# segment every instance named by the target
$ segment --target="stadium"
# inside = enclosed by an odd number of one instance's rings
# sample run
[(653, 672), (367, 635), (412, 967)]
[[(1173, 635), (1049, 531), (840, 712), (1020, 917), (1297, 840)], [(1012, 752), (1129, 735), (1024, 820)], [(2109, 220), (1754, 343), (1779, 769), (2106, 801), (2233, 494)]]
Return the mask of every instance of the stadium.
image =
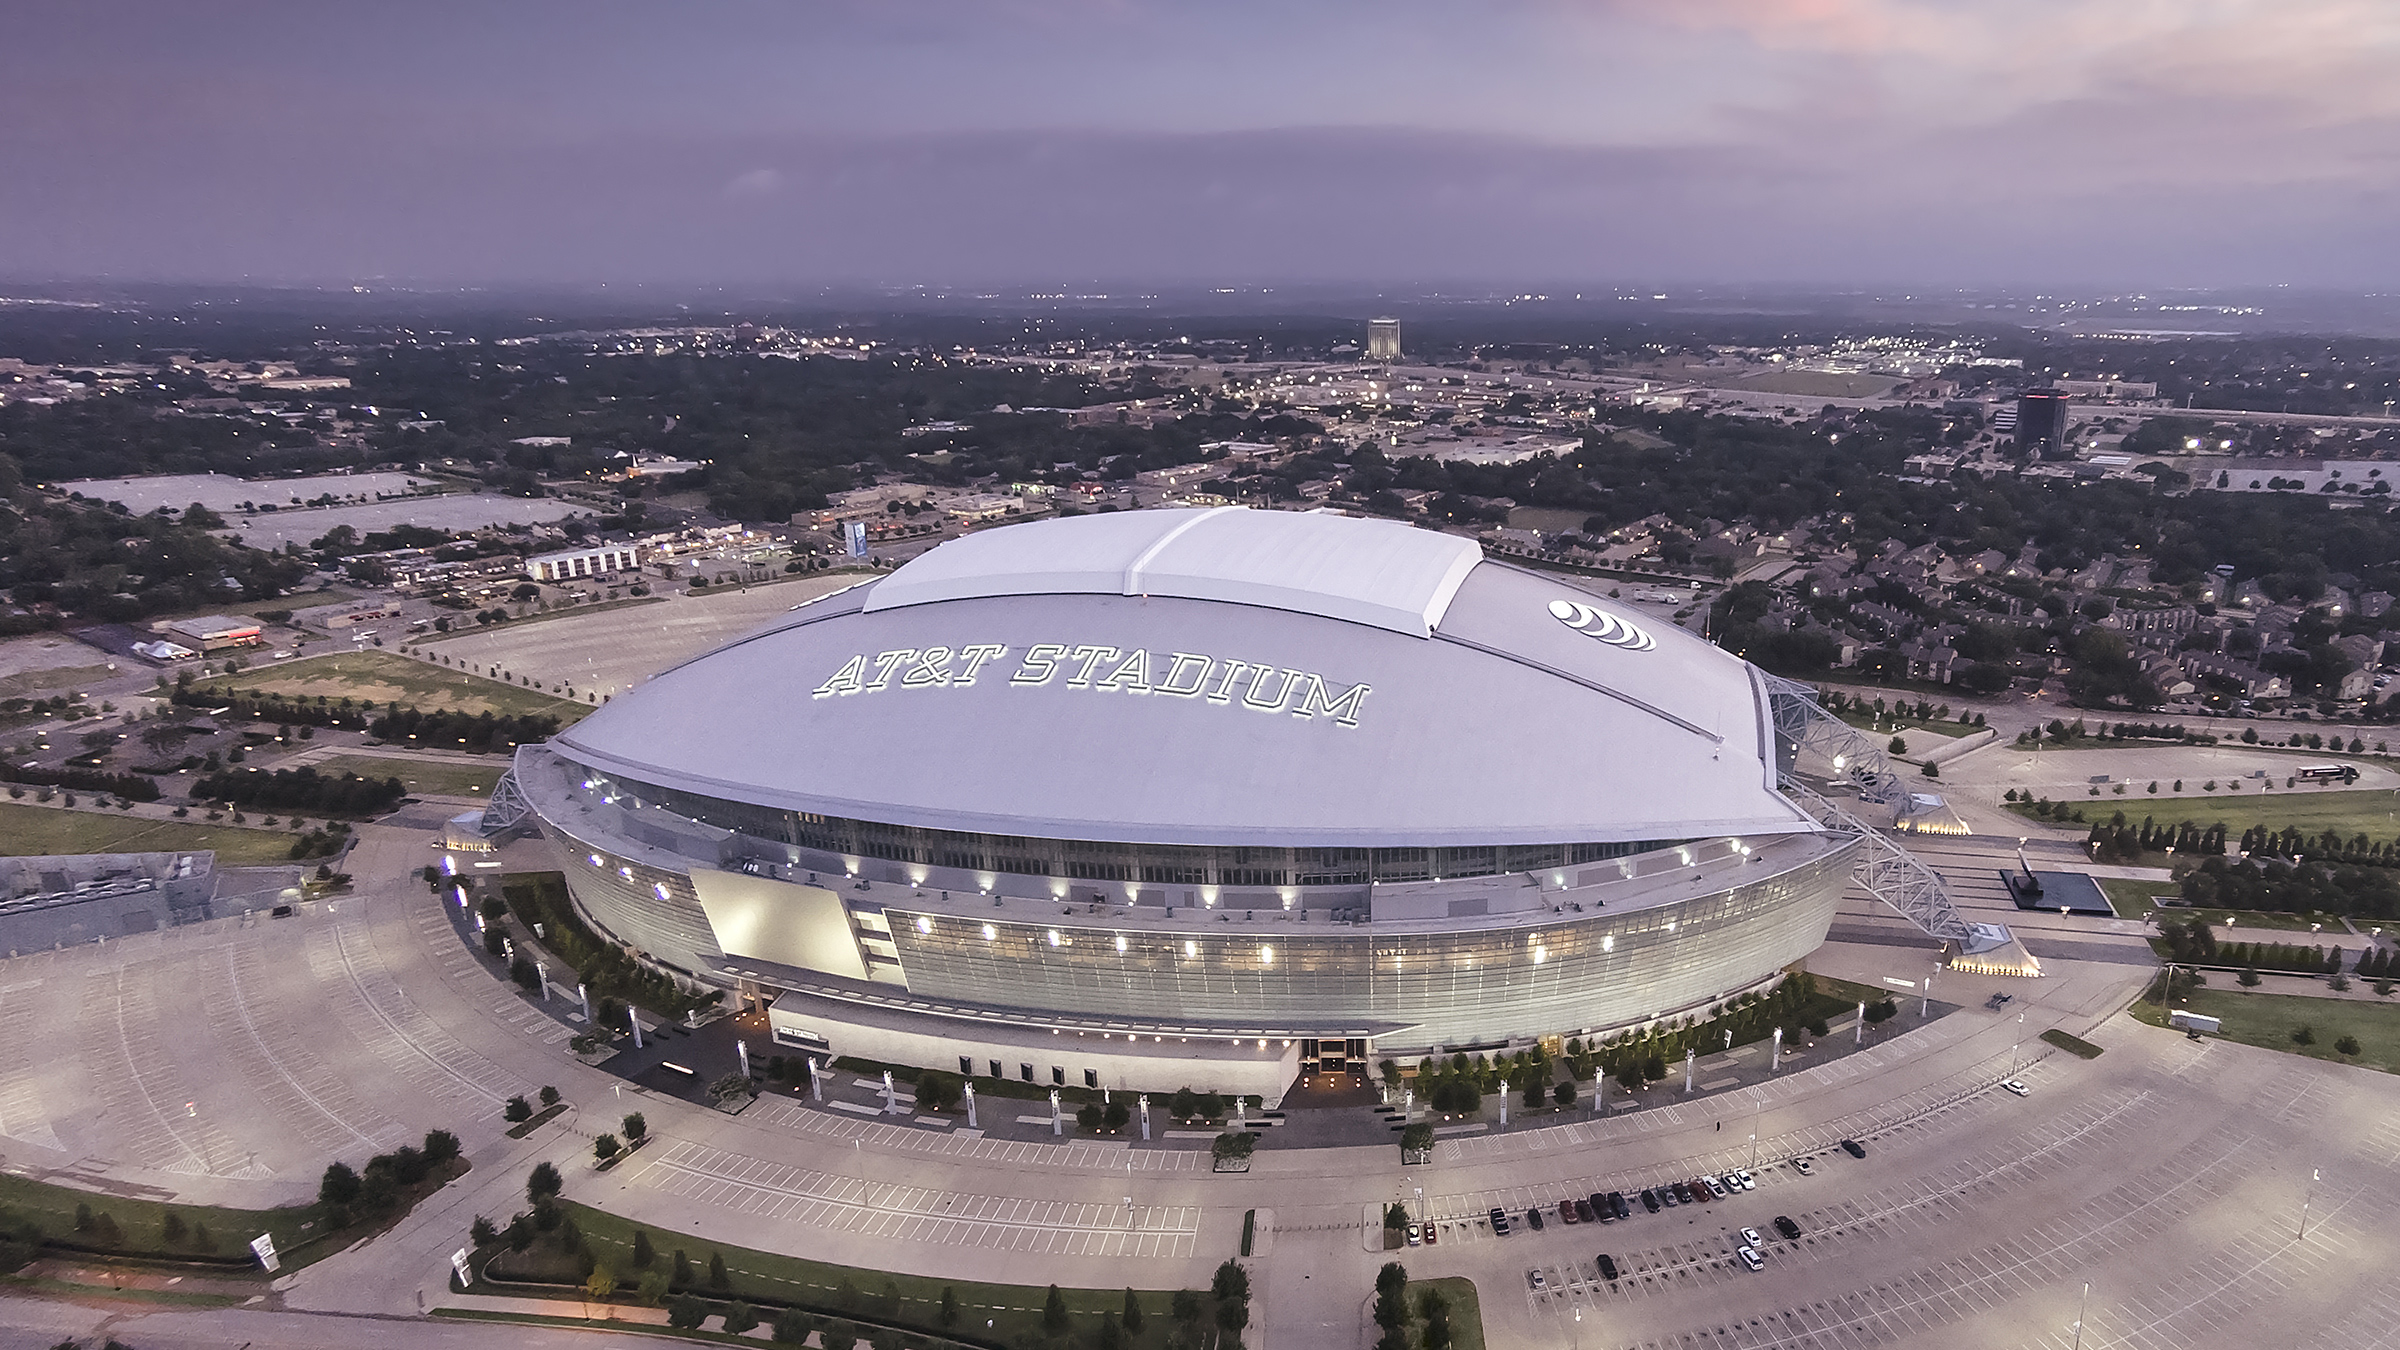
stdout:
[(1806, 809), (1787, 772), (1798, 736), (1778, 733), (1777, 682), (1707, 642), (1553, 578), (1484, 558), (1473, 541), (1384, 521), (1221, 507), (1106, 514), (1008, 526), (964, 537), (653, 679), (515, 760), (512, 794), (555, 847), (578, 909), (598, 931), (684, 978), (768, 1010), (777, 1041), (798, 1049), (1048, 1084), (1168, 1091), (1183, 1084), (1279, 1099), (1300, 1072), (1360, 1069), (1379, 1058), (1599, 1032), (1698, 1010), (1765, 984), (1824, 940), (1839, 896), (1875, 836), (1838, 810)]

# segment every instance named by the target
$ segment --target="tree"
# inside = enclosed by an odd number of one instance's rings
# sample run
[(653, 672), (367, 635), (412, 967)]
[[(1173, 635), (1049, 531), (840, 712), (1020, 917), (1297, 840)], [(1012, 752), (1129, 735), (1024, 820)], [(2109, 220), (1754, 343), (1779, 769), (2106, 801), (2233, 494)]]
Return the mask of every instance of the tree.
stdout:
[(955, 1326), (959, 1319), (961, 1311), (959, 1302), (953, 1287), (945, 1285), (942, 1292), (937, 1312), (937, 1323), (945, 1329)]
[(709, 1262), (709, 1284), (711, 1288), (722, 1291), (730, 1289), (730, 1276), (721, 1252), (712, 1251)]
[(672, 1264), (671, 1287), (678, 1289), (688, 1289), (693, 1282), (694, 1274), (691, 1261), (683, 1249), (675, 1249)]
[(675, 1297), (669, 1304), (667, 1322), (670, 1327), (689, 1330), (699, 1328), (709, 1314), (709, 1305), (694, 1295), (686, 1293)]
[(1043, 1315), (1043, 1329), (1055, 1334), (1065, 1332), (1071, 1326), (1071, 1319), (1061, 1289), (1055, 1284), (1048, 1286)]
[(2304, 1046), (2313, 1045), (2317, 1039), (2312, 1025), (2304, 1023), (2295, 1028), (2291, 1033), (2291, 1039), (2297, 1044)]
[(1171, 1297), (1170, 1314), (1174, 1321), (1188, 1327), (1197, 1323), (1202, 1315), (1203, 1309), (1200, 1295), (1193, 1289), (1179, 1290)]
[(1575, 1084), (1569, 1081), (1557, 1084), (1553, 1091), (1553, 1099), (1559, 1107), (1572, 1107), (1576, 1101), (1577, 1091)]
[(919, 1073), (915, 1085), (915, 1097), (919, 1109), (936, 1112), (947, 1111), (955, 1107), (962, 1099), (963, 1081), (955, 1075), (937, 1070), (926, 1070)]
[(2256, 987), (2262, 982), (2258, 972), (2254, 966), (2245, 966), (2237, 975), (2237, 983), (2244, 988)]
[(584, 1283), (584, 1291), (588, 1300), (605, 1302), (613, 1297), (617, 1287), (617, 1279), (613, 1271), (604, 1264), (595, 1267)]
[(320, 1205), (330, 1207), (351, 1205), (357, 1200), (362, 1185), (356, 1172), (344, 1162), (336, 1161), (327, 1165), (321, 1178), (318, 1198)]
[(510, 1098), (504, 1108), (504, 1119), (511, 1123), (522, 1123), (531, 1119), (533, 1112), (532, 1107), (525, 1097), (519, 1095)]
[(430, 1165), (437, 1166), (457, 1158), (461, 1151), (460, 1142), (455, 1134), (447, 1130), (435, 1128), (427, 1131), (423, 1139), (422, 1152), (425, 1161)]
[(563, 1191), (563, 1179), (555, 1164), (546, 1161), (536, 1164), (528, 1176), (526, 1187), (529, 1202), (538, 1204), (544, 1200), (556, 1198)]
[(546, 1085), (539, 1090), (539, 1099), (545, 1109), (555, 1107), (559, 1104), (561, 1097), (559, 1090), (555, 1087)]
[(1388, 1229), (1405, 1229), (1410, 1219), (1405, 1206), (1402, 1202), (1396, 1201), (1387, 1206), (1384, 1217), (1384, 1226)]
[(759, 1318), (755, 1309), (748, 1302), (736, 1301), (728, 1306), (723, 1317), (722, 1330), (728, 1334), (743, 1335), (759, 1325)]
[(1887, 748), (1889, 753), (1895, 755), (1904, 755), (1908, 752), (1904, 737), (1895, 735), (1891, 739)]
[(2335, 1048), (2342, 1056), (2357, 1056), (2361, 1050), (2361, 1045), (2355, 1036), (2345, 1034), (2335, 1041)]
[[(1138, 1337), (1144, 1328), (1145, 1317), (1139, 1301), (1135, 1293), (1131, 1288), (1126, 1288), (1121, 1317), (1122, 1326), (1128, 1335)], [(945, 1287), (945, 1297), (950, 1293)]]
[(1246, 1269), (1233, 1259), (1227, 1259), (1217, 1268), (1212, 1279), (1212, 1295), (1221, 1302), (1230, 1300), (1247, 1301), (1250, 1295), (1250, 1287)]
[(641, 1269), (647, 1269), (652, 1266), (656, 1258), (655, 1249), (646, 1230), (637, 1230), (632, 1241), (631, 1262), (634, 1267)]
[(620, 1153), (620, 1144), (614, 1135), (603, 1133), (596, 1137), (593, 1148), (595, 1157), (604, 1163)]
[(621, 1122), (621, 1130), (624, 1138), (634, 1144), (639, 1144), (646, 1136), (646, 1120), (640, 1112), (633, 1112), (624, 1116)]
[(800, 1310), (785, 1310), (777, 1315), (773, 1322), (771, 1335), (775, 1343), (797, 1345), (805, 1342), (818, 1327), (818, 1319)]
[(500, 1234), (498, 1229), (488, 1217), (477, 1215), (470, 1225), (470, 1242), (473, 1247), (479, 1249), (491, 1246), (498, 1242)]
[(636, 1295), (639, 1301), (646, 1305), (655, 1305), (664, 1300), (671, 1287), (668, 1276), (665, 1271), (653, 1269), (644, 1273), (637, 1282)]

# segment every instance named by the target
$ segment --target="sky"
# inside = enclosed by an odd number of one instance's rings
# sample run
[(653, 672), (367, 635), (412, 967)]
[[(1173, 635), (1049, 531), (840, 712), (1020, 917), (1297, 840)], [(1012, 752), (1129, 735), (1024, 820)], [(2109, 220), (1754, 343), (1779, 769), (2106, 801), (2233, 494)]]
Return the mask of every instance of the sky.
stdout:
[(691, 3), (94, 3), (17, 7), (0, 42), (0, 278), (418, 285), (1100, 287), (1324, 284), (1414, 289), (1680, 283), (1959, 286), (2400, 286), (2400, 5), (2390, 0), (1482, 0), (1472, 4), (1086, 0)]

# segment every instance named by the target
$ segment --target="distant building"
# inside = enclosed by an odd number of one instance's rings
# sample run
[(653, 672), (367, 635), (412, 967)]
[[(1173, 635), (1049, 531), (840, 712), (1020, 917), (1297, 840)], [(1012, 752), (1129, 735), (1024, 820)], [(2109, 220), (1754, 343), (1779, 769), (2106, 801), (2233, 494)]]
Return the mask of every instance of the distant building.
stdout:
[(254, 618), (212, 615), (172, 620), (160, 630), (197, 647), (203, 653), (241, 647), (259, 646), (264, 642), (262, 624)]
[(532, 556), (525, 561), (525, 573), (535, 581), (557, 582), (576, 578), (600, 576), (638, 568), (641, 564), (639, 545), (626, 543), (601, 545)]
[(2019, 397), (2015, 431), (2018, 446), (2046, 455), (2064, 455), (2070, 397), (2058, 389), (2046, 388), (2027, 391)]
[(1370, 361), (1387, 362), (1395, 361), (1401, 358), (1400, 323), (1396, 318), (1379, 318), (1368, 321), (1367, 357)]

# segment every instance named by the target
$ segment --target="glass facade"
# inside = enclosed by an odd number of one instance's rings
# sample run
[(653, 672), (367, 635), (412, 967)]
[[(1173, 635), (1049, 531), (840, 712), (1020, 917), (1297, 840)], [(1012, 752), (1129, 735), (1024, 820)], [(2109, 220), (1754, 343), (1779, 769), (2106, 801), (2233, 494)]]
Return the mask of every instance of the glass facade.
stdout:
[(1763, 977), (1821, 944), (1850, 866), (1850, 849), (1835, 849), (1791, 870), (1693, 899), (1621, 913), (1596, 912), (1537, 925), (1399, 933), (1360, 928), (1204, 923), (1179, 932), (972, 919), (932, 912), (889, 911), (901, 964), (912, 989), (992, 1005), (1157, 1021), (1170, 1019), (1307, 1032), (1394, 1022), (1414, 1028), (1388, 1039), (1403, 1046), (1486, 1041), (1624, 1024), (1701, 1003)]
[(706, 796), (570, 766), (597, 790), (754, 838), (827, 854), (997, 874), (1093, 881), (1245, 887), (1358, 885), (1445, 880), (1531, 871), (1616, 858), (1686, 841), (1522, 844), (1440, 848), (1315, 848), (1181, 845), (1071, 840), (951, 831), (810, 814)]

